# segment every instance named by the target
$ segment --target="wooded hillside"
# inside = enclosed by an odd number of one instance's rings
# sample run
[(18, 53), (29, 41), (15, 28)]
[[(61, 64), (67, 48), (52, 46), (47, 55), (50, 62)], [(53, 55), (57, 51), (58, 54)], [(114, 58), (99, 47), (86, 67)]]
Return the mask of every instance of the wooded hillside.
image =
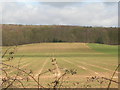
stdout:
[(112, 28), (94, 27), (89, 27), (73, 26), (55, 25), (2, 25), (2, 34), (3, 32), (2, 36), (3, 44), (4, 46), (13, 45), (17, 45), (33, 43), (51, 42), (79, 42), (94, 43), (111, 44), (118, 44), (118, 28)]

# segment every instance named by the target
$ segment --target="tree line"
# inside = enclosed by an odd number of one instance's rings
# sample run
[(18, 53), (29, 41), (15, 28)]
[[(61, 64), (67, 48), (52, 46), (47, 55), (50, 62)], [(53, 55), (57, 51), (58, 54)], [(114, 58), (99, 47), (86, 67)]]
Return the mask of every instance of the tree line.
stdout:
[(104, 44), (117, 45), (118, 43), (118, 28), (108, 27), (100, 27), (82, 26), (76, 26), (58, 25), (17, 25), (3, 24), (2, 27), (2, 42), (3, 46), (7, 46), (18, 45), (34, 43), (52, 42), (77, 42), (94, 43), (99, 43)]

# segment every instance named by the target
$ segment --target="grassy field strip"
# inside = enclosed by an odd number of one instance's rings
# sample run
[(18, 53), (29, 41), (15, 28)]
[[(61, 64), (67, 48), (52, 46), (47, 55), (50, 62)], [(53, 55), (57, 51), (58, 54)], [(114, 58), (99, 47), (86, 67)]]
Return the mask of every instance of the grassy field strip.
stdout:
[(100, 52), (112, 55), (116, 54), (114, 55), (118, 56), (118, 45), (108, 45), (98, 44), (92, 43), (88, 43), (87, 45), (97, 52)]
[[(110, 68), (110, 69), (113, 69), (113, 67), (115, 68), (117, 66), (117, 62), (115, 63), (114, 62), (112, 63), (110, 60), (108, 61), (106, 60), (106, 64), (104, 60), (103, 61), (101, 60), (99, 61), (97, 60), (97, 58), (95, 59), (95, 58), (89, 58), (89, 60), (86, 60), (87, 58), (83, 58), (83, 59), (86, 62), (94, 64), (93, 63), (97, 65), (99, 65), (104, 67)], [(78, 59), (77, 57), (76, 59)], [(111, 63), (109, 63), (110, 61)], [(100, 59), (100, 58), (99, 59)], [(93, 59), (94, 59), (94, 60)], [(104, 63), (103, 63), (104, 62)], [(108, 63), (109, 63), (109, 64)], [(111, 67), (112, 67), (112, 68)]]
[[(79, 46), (79, 43), (73, 44), (75, 48), (77, 44), (77, 47), (84, 48), (86, 49), (87, 48), (85, 47), (90, 48), (86, 46), (86, 44), (85, 43), (81, 43), (81, 46)], [(84, 70), (88, 70), (84, 67), (79, 65), (79, 66), (76, 67), (78, 67)], [(64, 58), (64, 61), (73, 65), (73, 64), (72, 62), (66, 61)], [(56, 45), (59, 47), (57, 48), (61, 48), (61, 45), (60, 44)], [(77, 65), (74, 64), (75, 67)], [(63, 59), (63, 58), (62, 57), (62, 59)]]
[(48, 61), (48, 57), (44, 62), (41, 68), (38, 72), (36, 75), (35, 73), (35, 77), (38, 77), (39, 73), (40, 75), (43, 69), (47, 63)]
[[(49, 64), (45, 65), (48, 67), (46, 67), (43, 65), (45, 68), (42, 68), (42, 71), (40, 72), (45, 71), (47, 70), (45, 69), (49, 70), (47, 69), (51, 69), (53, 68), (51, 67), (56, 68), (55, 72), (52, 76), (52, 73), (46, 73), (42, 78), (48, 77), (46, 78), (51, 77), (60, 77), (61, 75), (61, 70), (59, 68), (58, 64), (55, 64), (55, 67), (52, 66), (51, 60), (46, 60), (50, 62), (46, 62)], [(51, 52), (50, 56), (52, 60), (54, 58), (55, 54), (55, 50), (52, 51), (54, 52)], [(48, 59), (50, 59), (49, 57)], [(45, 63), (44, 62), (44, 64), (45, 64)]]
[[(50, 58), (48, 58), (48, 60), (43, 69), (41, 72), (42, 73), (46, 72), (47, 71), (49, 70), (47, 69), (52, 69), (52, 66)], [(40, 76), (43, 78), (44, 77), (50, 76), (51, 78), (51, 72), (48, 72)], [(40, 71), (38, 70), (36, 74)]]
[[(65, 59), (64, 60), (64, 61), (73, 65), (75, 65), (75, 64)], [(80, 66), (76, 66), (80, 68), (81, 68), (85, 70), (86, 70), (88, 69), (84, 67), (79, 65)]]
[[(92, 52), (94, 52), (96, 54), (105, 54), (102, 52), (96, 52), (96, 50), (94, 50), (94, 49), (90, 47), (88, 43), (83, 43), (84, 46)], [(90, 54), (90, 53), (89, 52), (89, 54)]]
[[(11, 64), (16, 65), (24, 63), (26, 60), (25, 56), (23, 59), (23, 57), (15, 58), (14, 56), (14, 59), (9, 61), (4, 62), (7, 64)], [(29, 61), (28, 60), (28, 62), (29, 62)]]
[[(91, 72), (91, 73), (95, 73), (97, 76), (99, 73), (89, 69), (79, 65), (76, 66), (78, 67)], [(75, 64), (74, 63), (69, 61), (69, 60), (64, 59), (64, 62), (65, 60), (68, 64), (69, 63), (73, 65), (77, 65)]]
[(33, 60), (29, 60), (32, 62), (29, 66), (26, 67), (27, 70), (32, 70), (34, 72), (32, 73), (37, 73), (41, 68), (43, 63), (45, 60), (45, 58), (40, 58), (42, 59), (39, 58), (37, 58)]
[[(41, 59), (38, 63), (38, 60), (34, 59), (34, 60), (30, 58), (28, 59), (29, 58), (25, 59), (30, 62), (29, 64), (22, 67), (21, 69), (22, 69), (28, 72), (29, 70), (33, 70), (31, 71), (36, 72), (37, 69), (39, 69), (38, 66), (40, 67), (41, 66), (37, 64), (42, 63), (41, 61), (42, 61)], [(17, 71), (17, 70), (16, 69), (16, 71)]]
[[(85, 65), (85, 64), (81, 63), (80, 64), (82, 64), (88, 68), (90, 69), (86, 69), (92, 72), (94, 72), (95, 74), (99, 74), (98, 70), (92, 70), (92, 69), (96, 69), (91, 67), (91, 66), (89, 67), (88, 65)], [(71, 60), (71, 58), (67, 58), (68, 61), (71, 61), (71, 63), (73, 63), (73, 60)], [(74, 59), (74, 65), (78, 65), (78, 62), (76, 63)], [(103, 71), (103, 68), (102, 71)], [(77, 60), (77, 61), (79, 61)], [(90, 68), (91, 68), (91, 69)]]
[[(28, 63), (20, 67), (20, 69), (22, 69), (30, 65), (32, 62), (31, 62), (29, 63)], [(17, 71), (18, 70), (13, 70), (9, 73), (11, 74)]]
[[(44, 73), (45, 72), (49, 70), (47, 69), (53, 69), (52, 66), (53, 68), (51, 61), (51, 60), (54, 56), (54, 53), (50, 54), (49, 52), (49, 58), (46, 59), (41, 68), (41, 70), (37, 71), (36, 78), (38, 75), (37, 76), (38, 72)], [(40, 76), (39, 80), (43, 82), (40, 83), (43, 84), (47, 86), (47, 82), (48, 83), (52, 82), (55, 77), (55, 72), (53, 75), (51, 72), (47, 72), (49, 73), (46, 73)], [(56, 76), (57, 74), (57, 76), (61, 74), (59, 70), (58, 71), (58, 66), (56, 66), (57, 70)], [(47, 80), (47, 81), (46, 82), (46, 80)]]
[[(67, 63), (60, 58), (57, 58), (57, 63), (59, 68), (61, 72), (61, 73), (65, 73), (63, 72), (67, 69), (70, 69), (71, 67), (72, 66), (68, 63)], [(73, 67), (74, 69), (74, 66)]]
[[(92, 51), (88, 46), (86, 43), (81, 43), (80, 46), (81, 46), (80, 49), (85, 48), (86, 49), (90, 49), (90, 51)], [(66, 62), (74, 65), (75, 67), (76, 65), (75, 64), (65, 59), (63, 60), (66, 61)], [(78, 65), (77, 67), (84, 69), (84, 70), (88, 70), (88, 69), (82, 66)], [(97, 74), (99, 73), (91, 70), (88, 71), (93, 72), (96, 74)], [(58, 45), (59, 48), (62, 46)], [(75, 45), (75, 44), (74, 43), (74, 45)]]
[[(29, 65), (33, 63), (34, 62), (29, 62), (29, 59), (28, 61), (23, 63), (21, 67), (21, 64), (19, 68), (21, 69), (31, 66)], [(17, 72), (16, 68), (15, 70), (13, 70), (9, 73), (11, 74), (15, 74), (13, 73)]]
[[(44, 70), (44, 72), (49, 70), (47, 69), (51, 69), (52, 66), (50, 58), (51, 59), (54, 55), (54, 53), (47, 53), (48, 57), (47, 56), (45, 60), (44, 58), (44, 62), (41, 64), (43, 64), (41, 68), (42, 69), (37, 70), (35, 76), (37, 77), (39, 73), (43, 73)], [(50, 72), (44, 74), (45, 78), (47, 76), (45, 75), (50, 76), (48, 73)], [(42, 76), (41, 76), (42, 78), (44, 77)]]
[[(93, 65), (94, 64), (89, 64), (85, 62), (81, 61), (77, 61), (77, 62), (87, 65), (100, 68), (108, 71), (112, 71), (114, 70), (110, 70), (110, 69), (99, 66)], [(118, 72), (117, 71), (117, 73), (118, 73)]]
[(93, 60), (84, 60), (84, 62), (86, 62), (90, 64), (93, 64), (102, 68), (103, 67), (104, 69), (105, 67), (107, 71), (107, 68), (110, 72), (110, 70), (113, 71), (117, 66), (117, 64), (108, 64), (110, 61), (106, 63), (103, 63), (101, 60), (100, 62)]
[[(112, 70), (106, 68), (102, 68), (98, 66), (97, 68), (100, 68), (111, 72)], [(80, 63), (84, 65), (85, 64), (87, 65), (84, 66), (88, 66), (87, 64), (86, 63)], [(96, 65), (94, 66), (95, 65), (88, 65), (90, 66), (95, 67), (96, 67)], [(82, 62), (77, 60), (77, 63), (75, 65), (78, 63)], [(69, 57), (70, 60), (69, 61), (72, 59), (70, 58)], [(72, 62), (72, 61), (71, 60), (71, 62)], [(75, 64), (75, 61), (74, 62)], [(93, 67), (93, 69), (94, 69), (94, 68)], [(97, 71), (98, 71), (98, 70), (97, 69)], [(118, 72), (117, 71), (117, 73), (118, 73)]]
[[(30, 61), (24, 62), (26, 61), (22, 62), (22, 64), (20, 61), (20, 68), (25, 66), (24, 65), (25, 63), (25, 65)], [(13, 66), (18, 67), (18, 65), (15, 66), (15, 64), (16, 64), (18, 63), (13, 64), (15, 63), (9, 63), (9, 65), (13, 65)], [(10, 74), (12, 72), (16, 71), (14, 70), (12, 70), (7, 72)], [(10, 60), (9, 62), (11, 62)], [(21, 67), (21, 65), (22, 65), (22, 66)], [(12, 69), (13, 69), (13, 68), (12, 67)]]
[[(98, 66), (90, 64), (83, 62), (79, 61), (81, 62), (78, 61), (78, 63), (80, 63), (94, 67), (100, 68), (110, 72), (111, 75), (113, 72), (113, 70), (112, 70)], [(116, 76), (113, 78), (118, 78)], [(116, 73), (118, 73), (117, 71)], [(112, 73), (111, 74), (111, 72), (112, 72)]]
[[(110, 71), (114, 71), (117, 66), (118, 65), (110, 65), (99, 62), (94, 62), (94, 64), (92, 61), (92, 65), (93, 64), (96, 66), (97, 66), (101, 68), (105, 68), (103, 69)], [(89, 64), (91, 64), (90, 62)], [(118, 73), (118, 72), (117, 71), (117, 73)]]
[[(81, 61), (81, 60), (86, 62), (100, 66), (107, 68), (111, 69), (109, 70), (116, 68), (117, 64), (117, 62), (114, 63), (113, 61), (113, 64), (111, 60), (107, 60), (107, 58), (105, 58), (106, 60), (107, 61), (103, 60), (102, 62), (101, 58), (93, 58), (89, 58), (89, 61), (88, 58), (84, 57), (85, 58), (76, 57), (73, 59), (77, 60)], [(99, 61), (97, 60), (99, 59)], [(115, 61), (115, 60), (114, 59), (114, 61)], [(110, 64), (110, 62), (111, 62), (111, 63)]]
[[(34, 60), (30, 58), (30, 61), (27, 57), (27, 61), (32, 62), (25, 68), (27, 71), (28, 73), (30, 69), (31, 70), (32, 70), (34, 77), (37, 77), (36, 73), (39, 73), (37, 72), (41, 73), (38, 71), (42, 70), (40, 71), (42, 72), (43, 67), (44, 69), (43, 64), (46, 65), (45, 63), (47, 63), (48, 59), (49, 58), (37, 58), (35, 59), (34, 57)], [(35, 82), (31, 81), (28, 82), (32, 85), (34, 85)], [(41, 81), (44, 81), (42, 79), (44, 78), (42, 78)], [(25, 84), (26, 84), (26, 83), (25, 82)]]

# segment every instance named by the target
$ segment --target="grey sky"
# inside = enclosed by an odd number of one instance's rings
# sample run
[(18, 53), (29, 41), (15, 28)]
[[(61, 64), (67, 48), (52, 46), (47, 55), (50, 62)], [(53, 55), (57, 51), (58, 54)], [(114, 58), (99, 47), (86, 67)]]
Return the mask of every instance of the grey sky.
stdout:
[(46, 24), (51, 25), (56, 24), (56, 25), (60, 24), (67, 25), (79, 25), (84, 26), (88, 25), (95, 26), (117, 26), (118, 24), (118, 7), (117, 2), (105, 2), (107, 3), (99, 2), (75, 2), (77, 3), (71, 2), (48, 2), (13, 2), (15, 3), (9, 2), (11, 3), (1, 3), (2, 11), (2, 17), (3, 23), (8, 24)]

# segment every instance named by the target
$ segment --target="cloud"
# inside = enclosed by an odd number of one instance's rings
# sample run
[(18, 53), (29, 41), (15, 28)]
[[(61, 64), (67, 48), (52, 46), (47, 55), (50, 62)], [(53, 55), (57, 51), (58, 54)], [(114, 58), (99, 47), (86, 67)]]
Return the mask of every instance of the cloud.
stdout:
[(83, 3), (81, 2), (82, 3), (74, 2), (39, 2), (39, 4), (48, 5), (52, 7), (65, 8), (63, 7), (70, 6), (79, 5)]
[(52, 3), (37, 3), (29, 2), (31, 3), (25, 2), (18, 2), (14, 3), (2, 3), (2, 7), (3, 11), (2, 16), (3, 14), (3, 23), (12, 24), (51, 24), (49, 25), (57, 24), (61, 24), (76, 25), (80, 25), (85, 26), (83, 25), (100, 26), (117, 26), (118, 15), (117, 12), (117, 3), (97, 3), (93, 2), (89, 3), (80, 3), (82, 2), (76, 3), (67, 3), (63, 2), (59, 3), (60, 2)]
[(119, 0), (0, 0), (0, 2), (119, 2)]

